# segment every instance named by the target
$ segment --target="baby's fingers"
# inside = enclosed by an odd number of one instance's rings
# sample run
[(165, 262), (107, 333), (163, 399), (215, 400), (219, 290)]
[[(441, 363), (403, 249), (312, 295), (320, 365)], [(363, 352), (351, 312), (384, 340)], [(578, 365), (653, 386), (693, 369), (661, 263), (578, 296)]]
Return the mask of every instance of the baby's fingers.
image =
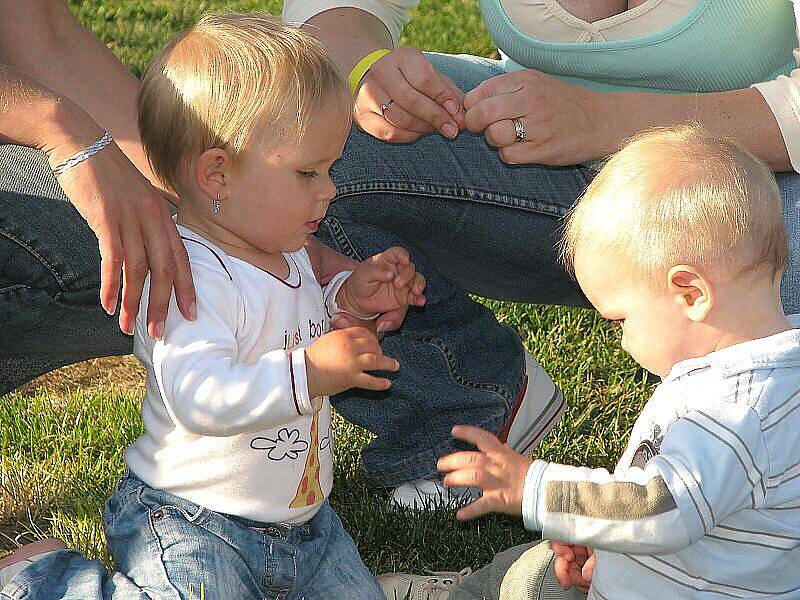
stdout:
[(575, 558), (575, 554), (571, 545), (556, 541), (550, 541), (551, 548), (555, 555), (563, 558), (569, 562), (573, 561)]
[(364, 353), (359, 358), (359, 366), (365, 371), (387, 371), (394, 372), (398, 371), (400, 366), (398, 361), (390, 357), (381, 354), (373, 353)]
[(485, 496), (483, 496), (458, 510), (456, 514), (457, 519), (463, 521), (474, 519), (492, 512), (495, 510), (492, 506), (491, 501)]
[(450, 454), (440, 458), (437, 463), (437, 470), (445, 473), (461, 469), (478, 467), (485, 465), (486, 459), (484, 455), (479, 452), (467, 451), (463, 451)]
[(468, 425), (455, 425), (452, 430), (452, 436), (457, 439), (467, 442), (478, 447), (481, 452), (488, 453), (497, 452), (503, 449), (503, 445), (496, 436), (487, 431), (477, 427)]
[(404, 248), (397, 246), (390, 248), (375, 256), (385, 263), (393, 265), (407, 265), (410, 261), (410, 257), (408, 251)]
[(382, 391), (389, 389), (391, 386), (391, 382), (389, 379), (376, 377), (365, 373), (360, 373), (355, 379), (355, 387), (369, 390)]
[(572, 586), (572, 581), (570, 576), (571, 562), (565, 558), (557, 555), (554, 562), (554, 574), (557, 580), (564, 590), (569, 590)]
[(396, 275), (393, 282), (396, 289), (400, 290), (411, 286), (416, 272), (413, 263), (407, 263), (407, 264), (396, 266)]

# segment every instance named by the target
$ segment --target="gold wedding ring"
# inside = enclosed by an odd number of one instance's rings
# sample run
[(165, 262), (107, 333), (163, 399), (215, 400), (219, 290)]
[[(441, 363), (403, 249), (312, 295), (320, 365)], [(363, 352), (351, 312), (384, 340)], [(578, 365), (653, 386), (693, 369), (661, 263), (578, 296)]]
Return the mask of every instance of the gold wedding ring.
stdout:
[(520, 118), (513, 118), (512, 121), (515, 131), (515, 142), (519, 142), (523, 141), (526, 137), (526, 132), (523, 124)]

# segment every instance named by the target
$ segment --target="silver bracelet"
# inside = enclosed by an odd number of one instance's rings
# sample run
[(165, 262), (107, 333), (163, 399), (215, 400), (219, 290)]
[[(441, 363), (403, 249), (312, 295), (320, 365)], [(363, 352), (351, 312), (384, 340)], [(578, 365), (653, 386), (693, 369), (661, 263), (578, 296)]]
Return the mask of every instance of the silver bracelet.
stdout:
[(76, 153), (57, 166), (51, 169), (55, 176), (61, 175), (94, 155), (112, 142), (113, 138), (109, 132), (105, 131), (103, 136), (88, 147)]

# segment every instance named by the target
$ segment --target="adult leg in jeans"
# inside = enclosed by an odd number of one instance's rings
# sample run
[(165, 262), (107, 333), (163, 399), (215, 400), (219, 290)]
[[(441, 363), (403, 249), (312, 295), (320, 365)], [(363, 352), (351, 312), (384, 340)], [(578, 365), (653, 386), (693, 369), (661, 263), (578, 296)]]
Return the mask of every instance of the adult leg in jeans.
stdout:
[[(465, 290), (496, 298), (580, 305), (585, 300), (575, 284), (557, 265), (555, 249), (558, 222), (587, 184), (592, 172), (584, 168), (506, 167), (481, 136), (463, 133), (453, 142), (433, 134), (407, 146), (383, 143), (355, 130), (332, 173), (338, 193), (319, 238), (336, 249), (362, 259), (395, 243), (408, 247), (428, 283), (428, 304), (421, 310), (412, 310), (399, 333), (385, 337), (384, 350), (402, 363), (389, 396), (352, 390), (333, 399), (346, 418), (378, 434), (363, 456), (367, 473), (385, 486), (434, 474), (436, 458), (454, 449), (449, 431), (455, 423), (467, 423), (498, 432), (505, 424), (510, 406), (519, 394), (524, 372), (524, 349), (516, 335), (499, 323), (489, 311), (469, 298)], [(447, 66), (446, 72), (466, 90), (500, 71), (496, 61), (434, 55)]]
[[(451, 354), (458, 358), (458, 369), (470, 373), (473, 381), (514, 389), (514, 373), (482, 371), (485, 358), (499, 353), (520, 364), (520, 359), (508, 356), (512, 349), (497, 346), (496, 321), (460, 319), (459, 315), (470, 313), (472, 301), (459, 289), (496, 299), (553, 304), (587, 304), (575, 282), (558, 266), (555, 249), (560, 221), (594, 176), (594, 170), (583, 167), (556, 168), (539, 165), (505, 165), (481, 135), (463, 132), (452, 142), (434, 133), (408, 145), (384, 143), (360, 131), (354, 131), (332, 173), (339, 193), (330, 213), (347, 215), (341, 224), (344, 233), (356, 239), (361, 228), (390, 232), (398, 242), (411, 246), (428, 267), (453, 283), (447, 300), (427, 309), (444, 313), (429, 320), (440, 327), (439, 333), (428, 332), (454, 345)], [(368, 412), (373, 409), (358, 390), (342, 395), (335, 404), (348, 418), (378, 432), (386, 459), (383, 469), (391, 473), (391, 456), (407, 463), (410, 455), (405, 448), (410, 432), (424, 431), (432, 439), (445, 440), (451, 424), (446, 418), (432, 424), (423, 410), (400, 424), (391, 422), (392, 415), (404, 413), (400, 405), (413, 401), (398, 388), (380, 405), (384, 416), (378, 421)], [(800, 175), (778, 174), (793, 255), (783, 281), (783, 298), (787, 313), (800, 311), (800, 212), (796, 207), (800, 192)], [(503, 73), (501, 62), (472, 57), (428, 54), (434, 65), (467, 91), (485, 79)], [(439, 393), (427, 403), (429, 413), (453, 416), (461, 422), (477, 424), (478, 411), (458, 411), (465, 405), (462, 391), (455, 385), (450, 393)], [(393, 349), (402, 364), (413, 363), (415, 357), (404, 353), (413, 347), (400, 345)], [(427, 372), (429, 381), (445, 381), (449, 372), (439, 373), (433, 361)], [(411, 337), (414, 325), (410, 319), (402, 333)], [(512, 351), (518, 355), (523, 351), (518, 344)]]
[(121, 333), (115, 318), (107, 316), (99, 304), (100, 257), (96, 238), (78, 212), (71, 206), (54, 178), (42, 153), (26, 148), (0, 144), (0, 396), (41, 374), (64, 365), (95, 357), (125, 354), (132, 352), (132, 338)]

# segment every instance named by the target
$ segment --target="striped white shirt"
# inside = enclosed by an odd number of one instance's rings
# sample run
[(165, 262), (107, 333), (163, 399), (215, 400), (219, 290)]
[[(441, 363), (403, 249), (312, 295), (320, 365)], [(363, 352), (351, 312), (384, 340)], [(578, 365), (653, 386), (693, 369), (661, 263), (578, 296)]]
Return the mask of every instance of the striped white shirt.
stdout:
[(794, 329), (765, 338), (750, 341), (676, 364), (655, 392), (634, 425), (629, 443), (613, 474), (603, 469), (577, 468), (535, 460), (526, 479), (523, 515), (527, 527), (542, 530), (545, 538), (596, 547), (598, 557), (589, 598), (599, 599), (769, 598), (800, 599), (800, 328), (800, 314), (788, 317)]

